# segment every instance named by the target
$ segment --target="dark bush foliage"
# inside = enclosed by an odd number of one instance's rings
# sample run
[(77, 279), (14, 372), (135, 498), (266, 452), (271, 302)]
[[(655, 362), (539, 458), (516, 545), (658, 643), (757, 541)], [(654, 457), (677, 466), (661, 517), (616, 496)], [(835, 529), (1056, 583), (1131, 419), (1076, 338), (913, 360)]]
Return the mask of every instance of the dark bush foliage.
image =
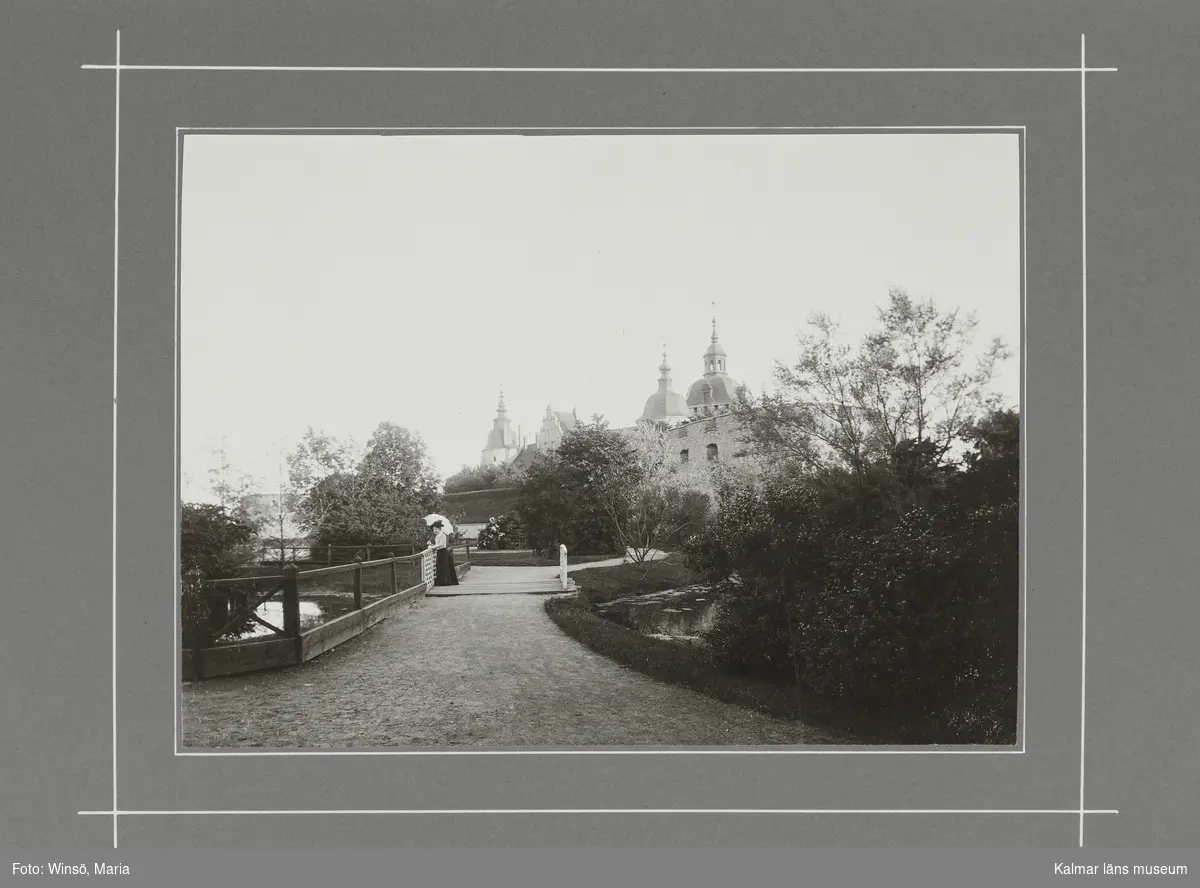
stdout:
[(538, 455), (525, 473), (515, 508), (526, 529), (528, 546), (538, 551), (546, 551), (565, 543), (572, 554), (599, 554), (623, 550), (611, 522), (603, 509), (602, 502), (611, 485), (630, 483), (633, 479), (632, 467), (635, 463), (631, 445), (620, 433), (609, 429), (601, 419), (581, 424), (568, 432), (555, 452)]
[(848, 472), (801, 476), (783, 471), (762, 487), (723, 488), (714, 518), (687, 546), (690, 558), (722, 598), (721, 617), (707, 638), (713, 657), (729, 670), (749, 676), (796, 683), (810, 696), (875, 708), (902, 708), (911, 718), (940, 726), (948, 742), (1011, 742), (1015, 735), (1019, 585), (1019, 416), (1006, 412), (992, 414), (968, 434), (973, 449), (955, 469), (936, 468), (919, 445), (900, 448), (890, 464), (874, 465), (857, 477)]
[(180, 529), (181, 603), (182, 628), (187, 632), (218, 618), (201, 586), (204, 581), (248, 574), (256, 550), (257, 531), (249, 519), (239, 514), (231, 514), (222, 506), (203, 504), (182, 504)]

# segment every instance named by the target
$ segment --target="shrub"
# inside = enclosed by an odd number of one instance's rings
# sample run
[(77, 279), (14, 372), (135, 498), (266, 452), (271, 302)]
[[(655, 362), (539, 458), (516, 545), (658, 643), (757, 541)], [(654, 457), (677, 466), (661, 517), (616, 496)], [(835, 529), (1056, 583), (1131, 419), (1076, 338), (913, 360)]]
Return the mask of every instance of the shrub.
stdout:
[(723, 603), (706, 641), (716, 662), (734, 673), (798, 685), (811, 698), (873, 710), (903, 711), (911, 723), (896, 730), (937, 735), (940, 742), (1010, 742), (1015, 738), (1019, 585), (1019, 422), (1015, 413), (994, 414), (970, 433), (974, 448), (956, 471), (928, 472), (921, 446), (904, 447), (890, 463), (871, 465), (865, 473), (779, 474), (760, 487), (742, 483), (721, 489), (715, 516), (686, 546), (690, 556)]
[(489, 518), (488, 523), (478, 532), (477, 545), (479, 549), (492, 550), (522, 549), (526, 547), (526, 538), (525, 529), (518, 516), (512, 514)]
[(245, 573), (257, 551), (256, 541), (257, 533), (252, 523), (244, 516), (231, 514), (222, 506), (203, 504), (182, 504), (180, 529), (181, 589), (181, 620), (184, 631), (190, 633), (204, 624), (219, 618), (202, 586), (205, 580), (221, 579)]

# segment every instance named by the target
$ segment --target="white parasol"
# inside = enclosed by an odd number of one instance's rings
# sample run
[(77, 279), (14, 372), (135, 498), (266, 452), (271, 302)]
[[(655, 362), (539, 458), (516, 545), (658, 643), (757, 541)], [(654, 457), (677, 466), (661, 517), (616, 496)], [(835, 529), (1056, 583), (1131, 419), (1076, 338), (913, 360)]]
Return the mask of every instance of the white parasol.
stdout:
[(439, 521), (443, 524), (443, 531), (448, 535), (452, 534), (454, 530), (452, 523), (445, 517), (436, 513), (431, 513), (425, 517), (426, 526), (431, 527)]

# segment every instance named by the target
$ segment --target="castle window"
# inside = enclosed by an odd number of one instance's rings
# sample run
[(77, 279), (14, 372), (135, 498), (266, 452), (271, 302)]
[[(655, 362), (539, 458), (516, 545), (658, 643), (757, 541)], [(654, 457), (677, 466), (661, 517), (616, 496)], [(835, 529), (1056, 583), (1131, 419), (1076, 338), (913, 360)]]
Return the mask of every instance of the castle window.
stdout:
[(718, 447), (716, 443), (709, 443), (706, 448), (707, 454), (707, 459), (711, 461), (718, 459)]
[(688, 449), (683, 449), (680, 453), (680, 459), (682, 463), (688, 462), (689, 457), (689, 453)]

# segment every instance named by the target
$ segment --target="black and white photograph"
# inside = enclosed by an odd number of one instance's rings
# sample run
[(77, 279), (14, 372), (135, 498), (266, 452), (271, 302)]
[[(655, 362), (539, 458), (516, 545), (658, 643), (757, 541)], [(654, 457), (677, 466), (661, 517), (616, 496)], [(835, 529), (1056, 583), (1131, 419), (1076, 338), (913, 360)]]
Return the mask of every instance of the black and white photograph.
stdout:
[(1020, 131), (832, 131), (539, 133), (184, 133), (180, 159), (179, 522), (181, 747), (286, 749), (980, 745), (1018, 744), (1021, 560), (1022, 145)]

